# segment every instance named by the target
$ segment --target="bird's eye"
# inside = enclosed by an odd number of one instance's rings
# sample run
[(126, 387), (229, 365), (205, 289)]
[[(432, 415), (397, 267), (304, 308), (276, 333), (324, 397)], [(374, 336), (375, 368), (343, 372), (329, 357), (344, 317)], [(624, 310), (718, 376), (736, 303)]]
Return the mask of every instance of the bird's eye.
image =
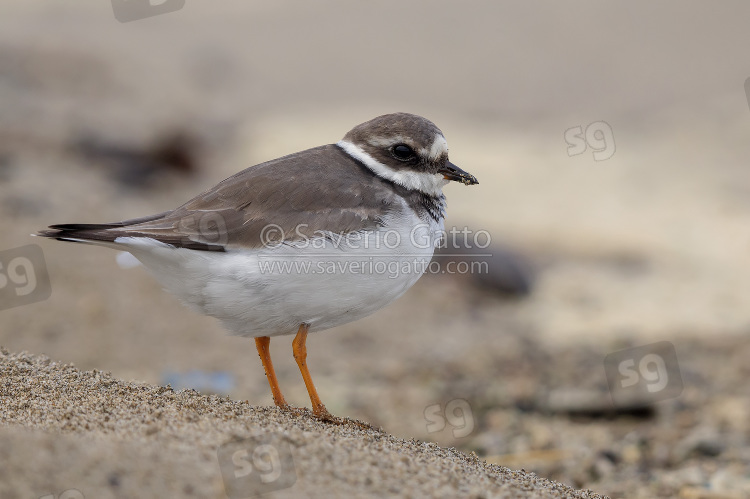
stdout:
[(392, 148), (392, 152), (394, 156), (398, 159), (402, 161), (407, 161), (414, 158), (416, 155), (413, 149), (407, 145), (403, 144), (397, 144)]

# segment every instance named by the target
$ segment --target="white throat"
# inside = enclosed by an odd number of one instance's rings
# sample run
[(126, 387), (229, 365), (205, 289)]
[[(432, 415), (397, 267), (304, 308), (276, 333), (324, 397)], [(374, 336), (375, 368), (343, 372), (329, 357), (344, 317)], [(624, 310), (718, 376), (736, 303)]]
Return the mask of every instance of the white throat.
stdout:
[(450, 182), (444, 179), (443, 175), (424, 172), (418, 172), (406, 170), (397, 170), (383, 164), (376, 160), (361, 148), (348, 141), (341, 140), (336, 144), (351, 156), (364, 164), (373, 172), (380, 177), (393, 182), (410, 190), (417, 190), (432, 196), (440, 196), (442, 193), (442, 188)]

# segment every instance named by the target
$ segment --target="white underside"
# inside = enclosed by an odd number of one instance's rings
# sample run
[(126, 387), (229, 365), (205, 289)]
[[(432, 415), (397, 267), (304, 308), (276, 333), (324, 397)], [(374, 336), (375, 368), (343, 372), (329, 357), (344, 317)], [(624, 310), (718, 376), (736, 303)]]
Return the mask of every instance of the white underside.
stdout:
[[(386, 220), (386, 227), (380, 231), (365, 233), (368, 240), (367, 248), (360, 234), (347, 241), (309, 240), (306, 247), (287, 246), (250, 250), (233, 250), (225, 252), (198, 251), (172, 247), (149, 238), (118, 238), (112, 246), (133, 253), (165, 288), (197, 311), (218, 318), (233, 334), (249, 337), (295, 334), (302, 323), (310, 324), (310, 331), (320, 331), (360, 319), (387, 305), (399, 297), (421, 277), (434, 252), (434, 244), (425, 244), (428, 231), (443, 231), (443, 222), (427, 224), (407, 208), (408, 217)], [(413, 229), (421, 224), (422, 228), (414, 236)], [(395, 246), (397, 232), (401, 243)], [(309, 269), (305, 269), (303, 262), (310, 263)], [(280, 265), (288, 266), (283, 272)]]

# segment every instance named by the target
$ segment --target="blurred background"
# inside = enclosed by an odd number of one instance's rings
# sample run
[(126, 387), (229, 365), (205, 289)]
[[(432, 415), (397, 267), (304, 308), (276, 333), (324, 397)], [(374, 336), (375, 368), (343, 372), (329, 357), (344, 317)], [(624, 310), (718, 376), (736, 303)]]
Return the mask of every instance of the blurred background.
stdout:
[[(253, 340), (227, 336), (217, 322), (186, 309), (141, 268), (125, 268), (112, 250), (30, 238), (30, 234), (53, 223), (117, 221), (172, 209), (207, 187), (250, 165), (339, 139), (353, 126), (381, 114), (404, 110), (435, 121), (448, 138), (452, 161), (480, 179), (478, 187), (449, 185), (447, 226), (490, 232), (493, 276), (429, 275), (393, 305), (368, 318), (309, 338), (308, 361), (320, 395), (333, 413), (366, 420), (396, 435), (454, 446), (496, 463), (619, 497), (744, 497), (750, 494), (750, 390), (747, 386), (750, 318), (750, 104), (744, 81), (750, 76), (748, 2), (631, 2), (377, 1), (184, 2), (168, 13), (172, 0), (155, 7), (137, 0), (54, 2), (5, 0), (0, 9), (0, 253), (32, 244), (41, 246), (51, 286), (50, 298), (20, 307), (8, 297), (0, 312), (0, 346), (44, 354), (84, 369), (104, 369), (123, 379), (213, 391), (261, 405), (273, 404)], [(637, 378), (669, 374), (672, 391), (659, 397), (640, 383), (625, 401), (614, 401), (605, 358), (627, 359), (630, 351)], [(310, 404), (291, 352), (291, 336), (272, 340), (273, 359), (287, 400), (303, 407)], [(665, 371), (638, 363), (655, 343), (673, 345)]]

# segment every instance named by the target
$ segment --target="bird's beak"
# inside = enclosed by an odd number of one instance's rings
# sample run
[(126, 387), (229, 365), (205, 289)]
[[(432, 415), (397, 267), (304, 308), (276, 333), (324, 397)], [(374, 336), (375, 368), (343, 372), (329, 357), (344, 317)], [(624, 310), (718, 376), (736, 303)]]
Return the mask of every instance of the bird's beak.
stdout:
[(445, 165), (437, 171), (438, 173), (443, 174), (445, 180), (458, 181), (466, 185), (473, 185), (478, 184), (478, 180), (474, 176), (458, 167), (447, 160)]

